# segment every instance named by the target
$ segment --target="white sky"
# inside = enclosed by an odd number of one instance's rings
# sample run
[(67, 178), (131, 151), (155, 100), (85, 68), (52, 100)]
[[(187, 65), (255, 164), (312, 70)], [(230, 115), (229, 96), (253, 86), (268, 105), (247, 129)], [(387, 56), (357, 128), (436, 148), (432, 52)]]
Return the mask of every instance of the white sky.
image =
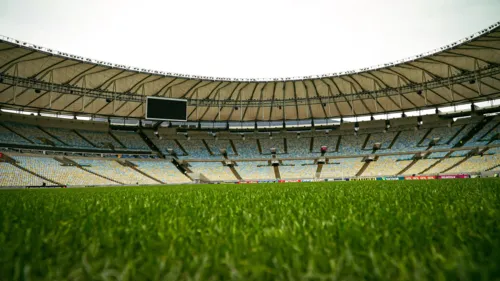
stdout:
[(0, 0), (0, 34), (64, 52), (104, 61), (157, 70), (187, 74), (239, 78), (265, 78), (299, 76), (329, 73), (361, 68), (392, 61), (419, 54), (448, 44), (470, 35), (500, 20), (500, 0), (306, 0), (254, 0), (250, 1), (232, 0), (179, 0), (175, 1), (157, 0)]

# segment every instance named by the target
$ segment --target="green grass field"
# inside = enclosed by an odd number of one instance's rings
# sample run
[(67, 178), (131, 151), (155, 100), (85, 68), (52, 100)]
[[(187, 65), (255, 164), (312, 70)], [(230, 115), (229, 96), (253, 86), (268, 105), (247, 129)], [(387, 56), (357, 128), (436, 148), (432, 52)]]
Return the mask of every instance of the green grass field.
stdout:
[(286, 280), (500, 280), (500, 181), (496, 179), (469, 179), (463, 180), (385, 182), (352, 182), (242, 185), (215, 185), (34, 190), (0, 190), (0, 280)]

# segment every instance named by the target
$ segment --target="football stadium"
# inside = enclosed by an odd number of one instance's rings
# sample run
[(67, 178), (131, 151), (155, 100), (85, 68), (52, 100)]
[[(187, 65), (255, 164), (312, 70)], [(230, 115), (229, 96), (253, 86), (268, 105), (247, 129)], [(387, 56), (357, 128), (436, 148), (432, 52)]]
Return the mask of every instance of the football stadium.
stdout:
[(248, 79), (185, 75), (110, 63), (54, 50), (8, 37), (0, 37), (0, 242), (0, 275), (2, 280), (498, 280), (500, 276), (500, 94), (500, 21), (456, 42), (409, 58), (359, 70), (292, 78)]

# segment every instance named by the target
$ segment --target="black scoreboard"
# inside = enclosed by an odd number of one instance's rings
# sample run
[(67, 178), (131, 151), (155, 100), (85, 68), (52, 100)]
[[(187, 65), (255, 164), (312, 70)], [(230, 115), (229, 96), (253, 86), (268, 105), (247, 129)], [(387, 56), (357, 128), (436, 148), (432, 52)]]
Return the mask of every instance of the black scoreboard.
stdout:
[(187, 121), (187, 100), (180, 99), (153, 97), (147, 96), (146, 115), (146, 119), (150, 120), (173, 121)]

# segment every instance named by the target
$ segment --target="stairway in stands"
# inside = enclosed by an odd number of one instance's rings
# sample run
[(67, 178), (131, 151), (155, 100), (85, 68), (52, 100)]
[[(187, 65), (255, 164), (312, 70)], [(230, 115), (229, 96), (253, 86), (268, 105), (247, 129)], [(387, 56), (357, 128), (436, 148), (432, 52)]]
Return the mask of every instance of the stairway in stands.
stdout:
[(16, 135), (22, 138), (28, 142), (32, 144), (34, 144), (34, 142), (29, 139), (21, 134), (15, 131), (9, 127), (1, 123), (0, 122), (0, 126), (11, 132)]
[(147, 177), (156, 182), (161, 184), (165, 184), (164, 182), (152, 176), (141, 170), (139, 169), (137, 165), (127, 160), (116, 160), (119, 164), (125, 167), (131, 168), (133, 170), (141, 174), (146, 177)]
[(395, 175), (402, 175), (414, 165), (418, 162), (419, 159), (415, 159), (417, 158), (413, 159), (411, 163), (410, 163), (398, 173)]
[[(364, 165), (361, 168), (356, 174), (356, 176), (362, 176), (362, 175), (364, 172), (368, 167), (372, 161), (365, 161)], [(376, 156), (374, 160), (374, 161), (378, 160), (378, 156)]]
[(472, 129), (460, 140), (452, 147), (454, 148), (461, 147), (471, 139), (472, 139), (474, 135), (480, 131), (491, 119), (492, 118), (486, 118), (481, 122), (479, 123)]
[(453, 152), (449, 151), (451, 152), (449, 152), (443, 157), (425, 169), (419, 173), (417, 174), (424, 174), (428, 171), (430, 170), (441, 162), (445, 159), (450, 157), (450, 156)]
[(231, 171), (235, 177), (236, 179), (241, 180), (242, 180), (242, 178), (235, 168), (234, 166), (229, 166), (229, 167)]
[(315, 178), (319, 178), (321, 177), (322, 167), (323, 169), (323, 164), (317, 164), (316, 175), (315, 173)]
[(164, 159), (165, 157), (165, 156), (162, 152), (153, 142), (153, 141), (149, 139), (145, 133), (141, 130), (139, 130), (138, 133), (139, 135), (153, 152), (155, 152), (159, 157)]

